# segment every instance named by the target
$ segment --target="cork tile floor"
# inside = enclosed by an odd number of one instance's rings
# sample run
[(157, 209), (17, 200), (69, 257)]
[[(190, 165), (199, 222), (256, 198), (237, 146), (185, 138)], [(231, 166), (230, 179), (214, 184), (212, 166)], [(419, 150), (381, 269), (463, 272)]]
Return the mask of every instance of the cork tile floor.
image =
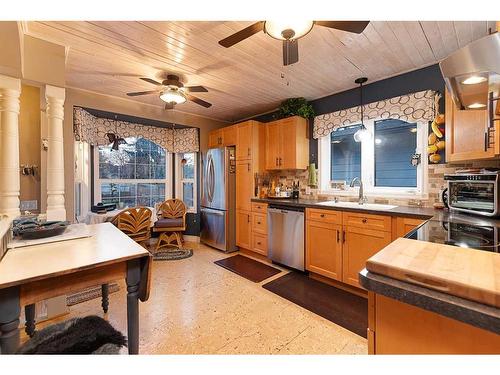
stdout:
[[(228, 255), (200, 244), (185, 244), (194, 249), (194, 255), (188, 259), (173, 261), (155, 261), (153, 267), (152, 287), (149, 301), (140, 304), (140, 354), (367, 354), (367, 343), (365, 339), (262, 288), (262, 284), (283, 275), (282, 273), (261, 283), (254, 283), (212, 263)], [(70, 314), (58, 319), (63, 320), (73, 317), (94, 314), (105, 317), (119, 330), (126, 333), (126, 286), (121, 282), (119, 291), (110, 295), (110, 309), (105, 316), (102, 311), (99, 298), (70, 307)]]

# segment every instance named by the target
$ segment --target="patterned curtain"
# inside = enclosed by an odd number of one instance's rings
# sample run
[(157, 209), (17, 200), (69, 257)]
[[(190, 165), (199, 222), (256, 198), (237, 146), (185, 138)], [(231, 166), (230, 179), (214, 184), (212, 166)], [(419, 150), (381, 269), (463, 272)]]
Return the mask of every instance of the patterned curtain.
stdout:
[[(433, 121), (435, 114), (435, 97), (437, 93), (432, 90), (426, 90), (396, 97), (363, 105), (364, 115), (364, 119), (400, 119), (408, 122), (425, 121)], [(313, 138), (317, 139), (324, 136), (328, 135), (338, 128), (360, 123), (361, 121), (361, 106), (351, 108), (317, 116), (314, 118)]]
[(107, 145), (110, 143), (105, 133), (114, 133), (125, 138), (130, 137), (145, 138), (159, 145), (169, 152), (181, 153), (184, 152), (199, 152), (199, 137), (197, 128), (181, 128), (172, 130), (171, 128), (164, 128), (102, 118), (97, 117), (79, 107), (73, 107), (74, 136), (77, 141), (84, 141), (94, 146)]

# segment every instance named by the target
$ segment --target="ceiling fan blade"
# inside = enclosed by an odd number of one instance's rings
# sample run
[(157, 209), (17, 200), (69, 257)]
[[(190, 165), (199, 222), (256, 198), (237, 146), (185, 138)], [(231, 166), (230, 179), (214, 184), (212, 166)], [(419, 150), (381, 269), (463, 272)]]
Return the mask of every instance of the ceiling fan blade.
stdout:
[(165, 103), (165, 110), (169, 110), (174, 109), (174, 104), (172, 103)]
[(340, 30), (359, 34), (362, 33), (369, 23), (369, 21), (315, 21), (315, 24), (326, 27)]
[(297, 40), (284, 40), (283, 43), (283, 65), (285, 66), (293, 64), (298, 62), (299, 58), (298, 53), (298, 44)]
[(149, 78), (141, 77), (140, 78), (140, 79), (147, 82), (155, 85), (159, 86), (163, 85), (161, 83)]
[(260, 31), (264, 31), (264, 21), (260, 21), (253, 24), (233, 34), (218, 42), (220, 45), (227, 48), (232, 46), (255, 34)]
[(208, 91), (205, 87), (201, 86), (185, 86), (184, 88), (189, 92), (208, 92)]
[(158, 91), (156, 90), (151, 90), (153, 91), (148, 91), (134, 92), (130, 92), (125, 95), (129, 96), (135, 96), (148, 95), (156, 93), (158, 93)]
[(205, 101), (189, 94), (187, 92), (186, 94), (186, 98), (191, 101), (206, 108), (208, 108), (212, 106), (212, 104)]

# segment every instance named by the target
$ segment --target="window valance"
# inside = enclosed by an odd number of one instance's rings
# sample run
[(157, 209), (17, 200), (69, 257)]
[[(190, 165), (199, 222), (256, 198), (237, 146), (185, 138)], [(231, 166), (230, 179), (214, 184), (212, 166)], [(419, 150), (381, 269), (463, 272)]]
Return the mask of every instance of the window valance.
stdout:
[(125, 138), (130, 137), (145, 138), (159, 145), (169, 152), (181, 153), (182, 152), (199, 152), (199, 134), (197, 128), (182, 128), (174, 129), (151, 126), (122, 121), (96, 117), (87, 111), (79, 107), (73, 107), (74, 136), (77, 141), (84, 141), (96, 146), (103, 145), (107, 145), (110, 143), (105, 133), (114, 133)]
[[(425, 121), (433, 121), (437, 109), (435, 104), (437, 92), (430, 90), (426, 90), (379, 101), (363, 105), (364, 113), (364, 119), (385, 119), (390, 118), (403, 120), (408, 122)], [(314, 118), (313, 138), (317, 139), (327, 135), (338, 128), (360, 123), (361, 119), (361, 107), (357, 106), (351, 108), (317, 116)]]

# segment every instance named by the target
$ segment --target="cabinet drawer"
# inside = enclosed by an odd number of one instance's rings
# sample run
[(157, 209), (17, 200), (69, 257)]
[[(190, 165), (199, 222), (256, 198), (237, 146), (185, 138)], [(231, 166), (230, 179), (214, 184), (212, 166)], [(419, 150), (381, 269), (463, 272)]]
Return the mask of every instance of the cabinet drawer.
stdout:
[(267, 234), (267, 216), (266, 214), (256, 213), (252, 213), (252, 231), (258, 233), (263, 234)]
[(342, 224), (342, 212), (338, 211), (318, 209), (306, 209), (306, 216), (307, 220), (319, 221), (325, 223)]
[(386, 232), (391, 232), (392, 229), (391, 224), (391, 216), (358, 213), (344, 212), (343, 215), (343, 226), (351, 226), (368, 229), (379, 230)]
[(268, 205), (266, 203), (252, 202), (252, 212), (254, 212), (266, 214)]
[(253, 251), (266, 256), (268, 255), (267, 244), (267, 235), (257, 234), (259, 233), (254, 233), (252, 236), (252, 247)]

